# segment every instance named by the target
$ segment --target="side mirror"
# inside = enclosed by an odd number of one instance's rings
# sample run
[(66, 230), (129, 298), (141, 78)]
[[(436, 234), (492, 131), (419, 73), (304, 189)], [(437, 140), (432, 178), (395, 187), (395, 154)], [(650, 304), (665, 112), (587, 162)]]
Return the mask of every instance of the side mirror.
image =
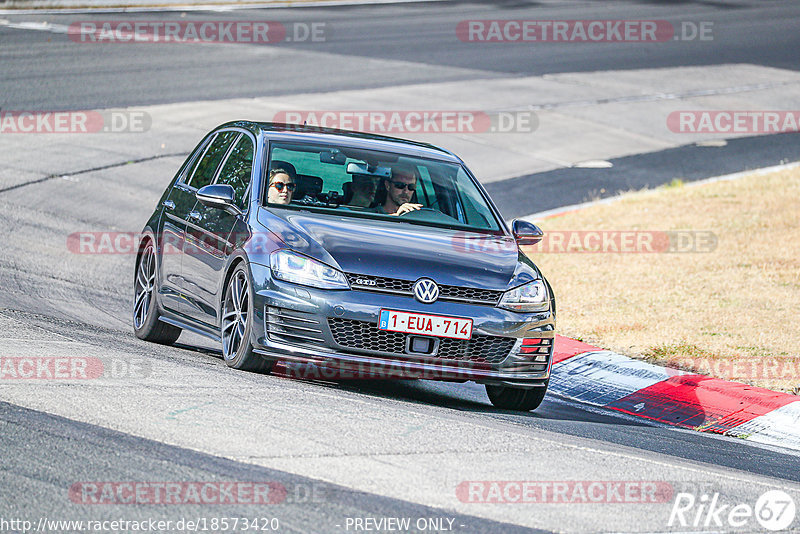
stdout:
[(232, 186), (225, 184), (211, 184), (203, 187), (198, 190), (196, 194), (197, 200), (206, 207), (221, 209), (233, 215), (242, 215), (242, 211), (235, 205), (235, 192)]
[(512, 232), (516, 241), (519, 246), (529, 246), (537, 244), (542, 240), (544, 233), (537, 225), (520, 219), (515, 219), (512, 224)]

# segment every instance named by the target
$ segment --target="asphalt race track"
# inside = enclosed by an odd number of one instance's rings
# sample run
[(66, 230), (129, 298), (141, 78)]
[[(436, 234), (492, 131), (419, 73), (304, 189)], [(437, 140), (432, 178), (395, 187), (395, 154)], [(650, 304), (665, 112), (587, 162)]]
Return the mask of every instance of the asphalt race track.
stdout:
[[(538, 113), (542, 128), (534, 133), (535, 155), (516, 136), (423, 135), (465, 157), (509, 218), (681, 178), (693, 180), (800, 159), (798, 134), (722, 136), (718, 146), (670, 133), (629, 102), (632, 86), (643, 85), (637, 99), (664, 118), (667, 103), (682, 99), (692, 109), (712, 100), (735, 109), (796, 109), (800, 98), (800, 4), (790, 1), (583, 2), (477, 1), (292, 9), (132, 13), (0, 14), (0, 111), (140, 109), (154, 119), (151, 130), (141, 133), (0, 135), (0, 219), (4, 229), (0, 259), (0, 353), (1, 357), (84, 356), (100, 359), (109, 373), (93, 380), (0, 380), (0, 532), (116, 532), (123, 526), (94, 528), (87, 521), (172, 521), (163, 531), (242, 531), (243, 518), (258, 520), (259, 530), (286, 532), (759, 532), (767, 529), (754, 515), (734, 526), (727, 518), (737, 504), (764, 512), (760, 497), (770, 490), (785, 491), (800, 507), (800, 453), (648, 423), (550, 396), (536, 412), (523, 414), (492, 409), (481, 385), (426, 382), (304, 380), (231, 371), (222, 360), (218, 346), (186, 332), (172, 348), (136, 340), (130, 319), (133, 254), (79, 254), (69, 247), (68, 235), (84, 231), (138, 232), (180, 163), (206, 130), (226, 120), (297, 106), (296, 94), (318, 109), (356, 109), (364, 99), (390, 110), (393, 102), (421, 102), (416, 109), (435, 108), (457, 96), (494, 110), (524, 102)], [(279, 20), (286, 25), (325, 22), (326, 40), (277, 44), (99, 45), (72, 43), (62, 29), (77, 21), (130, 20)], [(467, 44), (452, 37), (460, 20), (535, 19), (713, 21), (714, 39), (706, 42), (638, 43)], [(96, 504), (91, 500), (110, 484), (259, 484), (270, 488), (266, 503)], [(595, 483), (661, 488), (651, 499), (618, 498), (608, 490), (595, 500), (497, 503), (484, 493), (468, 493), (470, 480), (495, 488), (513, 480), (583, 488)], [(572, 164), (589, 159), (609, 160), (611, 169), (582, 169)], [(676, 519), (674, 509), (681, 493), (697, 501)], [(491, 87), (518, 100), (486, 104)], [(220, 527), (220, 518), (240, 518), (236, 529)], [(545, 95), (531, 89), (561, 83)], [(76, 527), (51, 523), (63, 520), (84, 521)], [(711, 501), (726, 511), (710, 517)], [(785, 531), (800, 531), (800, 516)]]
[[(760, 2), (741, 0), (717, 2), (682, 2), (676, 7), (666, 7), (664, 2), (542, 1), (490, 1), (486, 0), (402, 5), (281, 10), (187, 13), (187, 19), (232, 21), (252, 18), (286, 23), (326, 23), (327, 33), (325, 42), (283, 42), (280, 46), (292, 54), (270, 54), (261, 46), (204, 46), (202, 55), (188, 47), (164, 46), (74, 47), (69, 41), (54, 34), (0, 28), (4, 66), (0, 89), (5, 109), (87, 109), (240, 97), (269, 96), (446, 81), (606, 70), (744, 63), (791, 69), (797, 69), (796, 7), (790, 2)], [(519, 43), (499, 48), (495, 45), (466, 46), (452, 35), (459, 21), (491, 19), (532, 19), (619, 19), (712, 22), (717, 28), (714, 39), (697, 48), (695, 41), (641, 44), (632, 48), (625, 43), (604, 43), (599, 55), (594, 44), (544, 43), (535, 48)], [(81, 14), (61, 16), (29, 15), (3, 18), (66, 25), (88, 19)], [(176, 21), (175, 12), (124, 15), (124, 20)], [(117, 20), (113, 14), (89, 20)]]

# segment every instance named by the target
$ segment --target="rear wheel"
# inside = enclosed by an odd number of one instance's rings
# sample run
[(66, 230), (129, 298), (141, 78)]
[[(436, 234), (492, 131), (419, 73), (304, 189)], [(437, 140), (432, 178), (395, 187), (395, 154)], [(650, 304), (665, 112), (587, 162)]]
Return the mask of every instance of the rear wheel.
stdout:
[(253, 347), (250, 339), (254, 320), (252, 290), (247, 270), (244, 264), (240, 263), (234, 270), (226, 286), (223, 299), (221, 327), (221, 335), (223, 355), (226, 364), (232, 368), (249, 371), (267, 373), (271, 371), (274, 364), (274, 360), (268, 360), (253, 352)]
[(148, 241), (137, 260), (134, 285), (133, 325), (136, 336), (143, 340), (164, 344), (173, 344), (181, 334), (181, 329), (160, 321), (155, 296), (157, 285), (155, 251), (152, 242)]
[(546, 394), (547, 387), (545, 386), (527, 389), (487, 384), (485, 388), (490, 401), (497, 408), (520, 411), (528, 411), (535, 410), (542, 402)]

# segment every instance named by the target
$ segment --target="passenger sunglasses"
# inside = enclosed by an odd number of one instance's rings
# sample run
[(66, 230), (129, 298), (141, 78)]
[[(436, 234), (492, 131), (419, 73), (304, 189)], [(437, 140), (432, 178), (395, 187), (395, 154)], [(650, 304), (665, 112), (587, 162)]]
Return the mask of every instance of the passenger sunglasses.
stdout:
[(283, 191), (284, 187), (286, 187), (289, 191), (294, 192), (297, 186), (297, 184), (295, 183), (291, 183), (275, 182), (269, 185), (273, 186), (277, 189), (276, 190), (280, 192)]
[(406, 183), (397, 181), (393, 181), (391, 182), (394, 187), (399, 190), (407, 189), (412, 192), (414, 192), (416, 188), (416, 184)]

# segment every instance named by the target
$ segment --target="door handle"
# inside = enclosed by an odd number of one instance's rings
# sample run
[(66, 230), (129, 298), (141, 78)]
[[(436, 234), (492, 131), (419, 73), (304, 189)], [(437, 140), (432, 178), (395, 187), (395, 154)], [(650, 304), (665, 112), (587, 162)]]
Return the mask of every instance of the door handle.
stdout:
[(173, 201), (169, 200), (165, 200), (162, 204), (165, 208), (171, 211), (172, 209), (173, 211), (175, 207), (175, 203)]
[(197, 211), (191, 211), (188, 215), (190, 219), (197, 221), (201, 220), (201, 216), (199, 212)]

